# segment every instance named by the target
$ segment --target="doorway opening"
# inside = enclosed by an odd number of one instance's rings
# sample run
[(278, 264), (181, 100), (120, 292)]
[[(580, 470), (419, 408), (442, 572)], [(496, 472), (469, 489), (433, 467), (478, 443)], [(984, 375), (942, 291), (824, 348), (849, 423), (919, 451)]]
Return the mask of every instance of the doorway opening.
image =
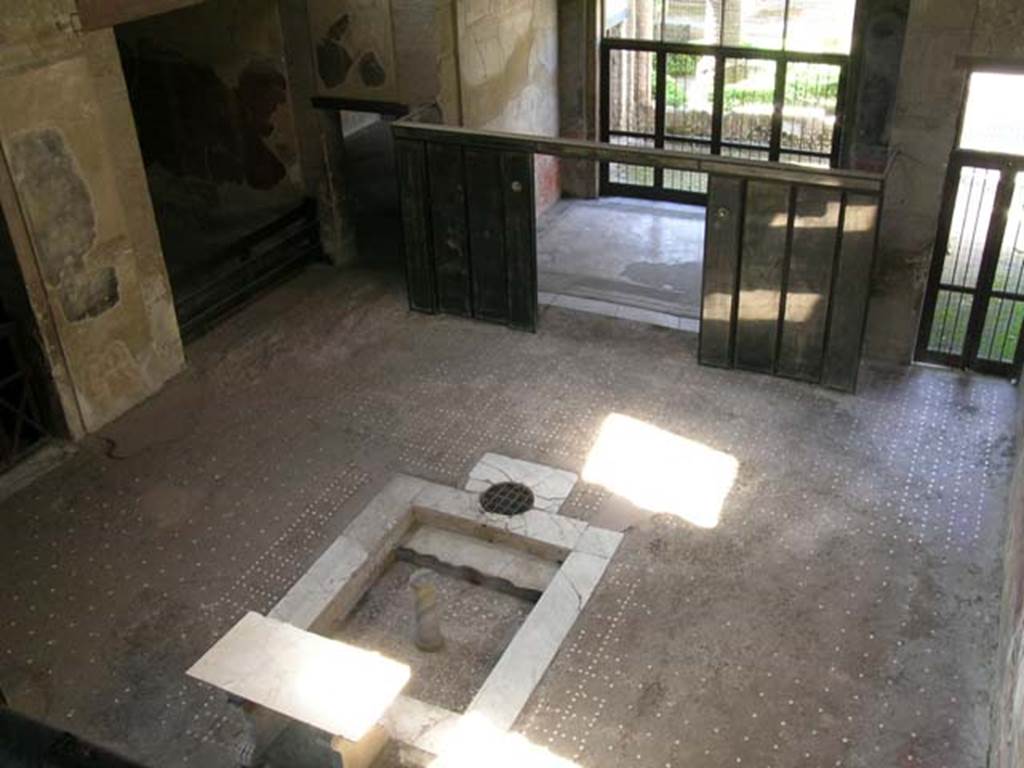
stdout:
[(67, 426), (63, 420), (60, 404), (22, 273), (4, 215), (0, 212), (0, 472), (5, 472), (47, 441), (50, 436), (61, 437), (67, 435)]
[[(115, 31), (165, 261), (182, 336), (187, 339), (199, 335), (248, 298), (274, 284), (321, 255), (316, 203), (307, 197), (303, 181), (296, 127), (291, 110), (282, 31), (277, 0), (256, 0), (243, 6), (222, 0), (212, 1), (118, 25)], [(225, 30), (231, 30), (231, 39), (225, 43)]]
[(537, 230), (538, 279), (542, 303), (552, 303), (635, 319), (644, 317), (661, 325), (680, 327), (679, 319), (689, 320), (687, 330), (696, 330), (700, 314), (705, 224), (705, 207), (639, 200), (627, 197), (605, 197), (593, 200), (563, 198), (539, 216)]
[(951, 157), (940, 216), (939, 231), (924, 305), (916, 359), (1004, 376), (1019, 376), (1024, 356), (1021, 333), (1024, 316), (1024, 90), (1024, 72), (974, 71), (970, 76), (958, 144)]
[(346, 99), (314, 99), (314, 105), (340, 120), (344, 149), (344, 176), (347, 216), (352, 226), (354, 237), (353, 247), (361, 266), (400, 271), (402, 264), (400, 207), (397, 182), (394, 147), (390, 124), (409, 112), (405, 105), (385, 102), (362, 102)]
[[(653, 150), (665, 150), (830, 169), (839, 167), (855, 6), (854, 0), (605, 0), (600, 49), (599, 136), (603, 143)], [(540, 283), (551, 290), (693, 320), (700, 316), (708, 173), (660, 167), (652, 158), (651, 164), (610, 162), (599, 164), (599, 201), (563, 201), (539, 222)]]

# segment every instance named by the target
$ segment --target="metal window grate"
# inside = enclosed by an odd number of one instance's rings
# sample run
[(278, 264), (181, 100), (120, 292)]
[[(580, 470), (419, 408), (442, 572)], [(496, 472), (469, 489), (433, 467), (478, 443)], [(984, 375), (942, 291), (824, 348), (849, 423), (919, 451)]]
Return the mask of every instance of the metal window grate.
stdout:
[(513, 516), (522, 514), (534, 507), (534, 495), (531, 489), (522, 483), (512, 482), (503, 482), (493, 485), (480, 495), (480, 507), (487, 512), (507, 516)]
[(33, 389), (32, 372), (19, 346), (17, 328), (13, 322), (0, 323), (0, 370), (3, 374), (0, 380), (0, 469), (5, 469), (16, 463), (28, 451), (48, 435)]
[(733, 0), (714, 2), (703, 0), (619, 0), (605, 4), (604, 37), (613, 39), (658, 41), (848, 54), (852, 43), (856, 0)]
[[(703, 153), (763, 161), (829, 167), (838, 165), (845, 75), (849, 60), (848, 55), (800, 53), (766, 49), (723, 47), (702, 44), (604, 38), (602, 46), (601, 140), (607, 143)], [(700, 205), (706, 203), (706, 178), (701, 174), (681, 174), (650, 167), (601, 163), (601, 194), (670, 200)]]

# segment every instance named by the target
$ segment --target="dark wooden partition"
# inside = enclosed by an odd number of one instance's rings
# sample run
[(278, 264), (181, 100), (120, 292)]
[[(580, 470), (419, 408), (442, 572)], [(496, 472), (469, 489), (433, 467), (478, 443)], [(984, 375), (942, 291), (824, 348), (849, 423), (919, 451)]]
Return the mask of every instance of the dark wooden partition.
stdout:
[(445, 312), (534, 331), (537, 319), (536, 223), (534, 210), (533, 159), (535, 153), (707, 173), (709, 180), (699, 361), (703, 364), (780, 375), (851, 392), (856, 387), (884, 181), (876, 175), (551, 138), (476, 131), (424, 123), (415, 115), (393, 124), (404, 226), (409, 299), (412, 309), (432, 313)]
[(709, 365), (737, 368), (795, 378), (846, 391), (855, 390), (866, 317), (871, 271), (876, 245), (881, 196), (812, 185), (710, 177), (705, 263), (700, 362)]
[(537, 301), (536, 227), (534, 209), (533, 155), (529, 152), (500, 150), (468, 144), (396, 138), (396, 152), (404, 230), (409, 299), (412, 309), (432, 313), (441, 312), (506, 324), (531, 331), (536, 329)]

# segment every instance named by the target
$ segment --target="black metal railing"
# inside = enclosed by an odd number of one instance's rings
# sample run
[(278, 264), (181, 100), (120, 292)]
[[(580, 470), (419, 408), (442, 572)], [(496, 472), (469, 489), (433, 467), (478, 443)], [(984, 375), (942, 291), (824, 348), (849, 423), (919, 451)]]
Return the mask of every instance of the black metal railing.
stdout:
[(0, 323), (0, 471), (9, 468), (49, 435), (36, 395), (33, 371), (21, 347), (19, 330), (16, 323), (10, 321)]

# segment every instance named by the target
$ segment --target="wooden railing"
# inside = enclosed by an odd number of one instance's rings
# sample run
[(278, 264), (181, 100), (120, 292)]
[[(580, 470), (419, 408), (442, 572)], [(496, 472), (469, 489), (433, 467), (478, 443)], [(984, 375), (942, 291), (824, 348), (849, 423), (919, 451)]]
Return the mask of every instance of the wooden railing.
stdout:
[(402, 205), (410, 305), (416, 310), (457, 314), (533, 330), (537, 323), (536, 227), (533, 196), (533, 154), (546, 154), (568, 159), (619, 163), (709, 174), (699, 361), (703, 364), (752, 370), (804, 380), (847, 391), (856, 387), (885, 177), (873, 173), (815, 168), (548, 137), (466, 129), (435, 124), (436, 110), (422, 109), (393, 124)]

